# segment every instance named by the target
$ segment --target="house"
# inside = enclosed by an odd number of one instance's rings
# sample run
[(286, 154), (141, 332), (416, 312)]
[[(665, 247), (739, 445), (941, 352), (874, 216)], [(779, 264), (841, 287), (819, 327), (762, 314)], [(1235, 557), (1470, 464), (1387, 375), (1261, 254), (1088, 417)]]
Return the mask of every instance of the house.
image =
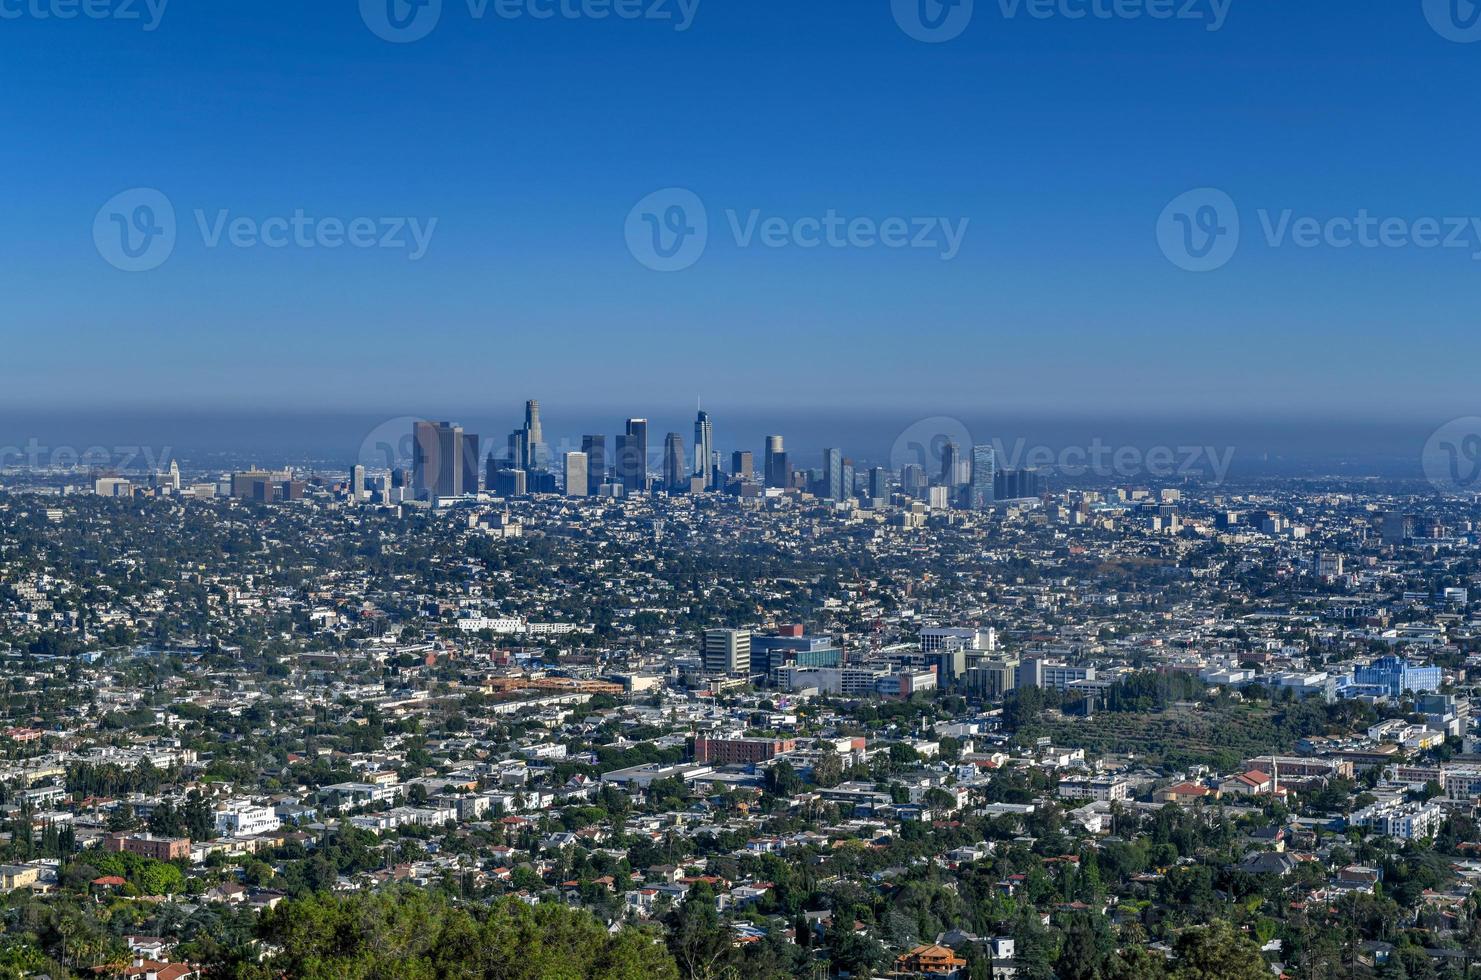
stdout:
[(1210, 798), (1217, 798), (1218, 794), (1199, 783), (1193, 782), (1184, 782), (1157, 791), (1154, 795), (1156, 801), (1186, 805)]
[(30, 886), (37, 882), (39, 874), (37, 867), (25, 865), (2, 865), (0, 869), (0, 889), (7, 891)]
[(896, 959), (895, 968), (897, 974), (954, 980), (965, 977), (967, 961), (945, 946), (933, 944), (918, 946)]
[(1277, 791), (1273, 776), (1260, 770), (1251, 770), (1235, 775), (1221, 781), (1219, 787), (1221, 794), (1251, 796), (1272, 795)]
[(1281, 852), (1257, 852), (1248, 855), (1236, 865), (1236, 870), (1252, 874), (1272, 874), (1283, 876), (1293, 871), (1299, 862), (1291, 855)]

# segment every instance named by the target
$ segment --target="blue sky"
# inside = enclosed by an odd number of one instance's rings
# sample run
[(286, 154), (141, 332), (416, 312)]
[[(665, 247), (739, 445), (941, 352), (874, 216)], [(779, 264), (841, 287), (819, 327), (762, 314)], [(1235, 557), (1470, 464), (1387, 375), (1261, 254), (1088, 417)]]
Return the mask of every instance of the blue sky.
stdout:
[[(1454, 43), (1433, 29), (1421, 2), (1230, 2), (1219, 31), (1208, 0), (1176, 0), (1193, 18), (1069, 18), (1090, 0), (1062, 0), (1040, 19), (1008, 0), (978, 0), (961, 35), (939, 44), (914, 40), (885, 0), (701, 0), (688, 31), (666, 20), (527, 16), (546, 0), (506, 0), (526, 16), (473, 15), (466, 0), (445, 0), (436, 29), (414, 44), (379, 39), (351, 1), (169, 2), (153, 31), (134, 20), (38, 17), (66, 0), (2, 0), (0, 50), (7, 95), (0, 103), (0, 171), (8, 175), (0, 404), (44, 407), (500, 414), (522, 399), (651, 415), (701, 396), (712, 406), (1071, 414), (1443, 419), (1475, 410), (1481, 234), (1467, 248), (1271, 246), (1259, 217), (1441, 219), (1481, 215), (1474, 108), (1481, 44)], [(740, 245), (730, 232), (728, 212), (765, 218), (947, 219), (968, 224), (953, 259), (930, 249)], [(397, 248), (207, 247), (194, 212), (208, 219), (291, 217), (437, 221), (422, 258)], [(1158, 214), (1180, 193), (1205, 186), (1225, 191), (1239, 210), (1241, 245), (1225, 266), (1204, 274), (1182, 270), (1158, 247)], [(693, 266), (669, 274), (648, 269), (627, 248), (624, 223), (640, 198), (674, 186), (694, 192), (709, 217), (709, 243)], [(159, 268), (127, 273), (106, 263), (92, 236), (103, 203), (134, 187), (160, 190), (177, 212), (176, 247)]]

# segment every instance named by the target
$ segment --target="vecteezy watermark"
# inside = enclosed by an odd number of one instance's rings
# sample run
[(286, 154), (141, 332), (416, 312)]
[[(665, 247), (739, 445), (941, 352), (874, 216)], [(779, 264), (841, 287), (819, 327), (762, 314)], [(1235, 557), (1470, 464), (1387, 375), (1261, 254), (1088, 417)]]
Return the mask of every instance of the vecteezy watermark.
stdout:
[(628, 249), (639, 262), (655, 271), (670, 272), (686, 269), (698, 261), (706, 249), (709, 233), (707, 210), (697, 195), (686, 189), (673, 187), (652, 192), (632, 207), (625, 222), (625, 233)]
[[(845, 216), (830, 208), (820, 215), (789, 217), (763, 214), (758, 208), (742, 213), (732, 208), (724, 211), (725, 225), (738, 249), (758, 245), (770, 249), (911, 249), (935, 251), (942, 262), (954, 259), (960, 250), (971, 219), (938, 216), (902, 217)], [(704, 253), (709, 239), (709, 217), (702, 200), (690, 190), (669, 187), (646, 196), (628, 212), (624, 232), (629, 250), (641, 264), (657, 271), (678, 271), (694, 265)]]
[(1212, 188), (1202, 188), (1186, 192), (1169, 202), (1158, 218), (1156, 229), (1158, 243), (1165, 256), (1180, 268), (1195, 272), (1212, 271), (1225, 265), (1233, 256), (1238, 247), (1240, 236), (1240, 218), (1233, 201), (1225, 192)]
[(970, 454), (972, 437), (966, 426), (959, 420), (944, 415), (917, 421), (900, 433), (892, 446), (889, 459), (891, 468), (900, 473), (908, 465), (919, 466), (927, 480), (943, 474), (943, 467), (949, 464), (949, 453)]
[(138, 22), (147, 33), (158, 29), (169, 0), (0, 0), (0, 20), (57, 20), (66, 21), (78, 19)]
[(1155, 478), (1207, 478), (1216, 484), (1222, 484), (1226, 478), (1236, 451), (1232, 446), (1190, 445), (1142, 447), (1107, 443), (1097, 437), (1085, 446), (1074, 445), (1055, 448), (1044, 445), (1029, 446), (1021, 437), (1009, 447), (1000, 438), (992, 441), (997, 466), (1010, 470), (1029, 469), (1073, 479), (1085, 477), (1130, 479), (1143, 476)]
[[(1363, 208), (1350, 215), (1300, 216), (1291, 209), (1276, 211), (1261, 208), (1256, 213), (1265, 245), (1271, 249), (1292, 246), (1301, 249), (1381, 249), (1466, 250), (1473, 260), (1481, 261), (1481, 216), (1380, 217)], [(1156, 225), (1157, 241), (1165, 257), (1179, 268), (1197, 273), (1220, 269), (1232, 259), (1240, 243), (1241, 217), (1230, 196), (1212, 187), (1182, 193), (1165, 207)]]
[[(312, 215), (298, 208), (290, 214), (263, 218), (235, 214), (228, 209), (193, 210), (194, 226), (205, 248), (334, 249), (346, 248), (405, 251), (408, 261), (418, 261), (426, 255), (438, 223), (438, 218), (357, 216), (350, 218)], [(104, 261), (125, 272), (141, 272), (157, 268), (170, 258), (176, 246), (179, 230), (174, 207), (168, 196), (153, 188), (134, 188), (114, 196), (94, 215), (93, 241)]]
[[(642, 20), (668, 24), (677, 32), (688, 31), (697, 15), (700, 0), (465, 0), (468, 17), (475, 22), (491, 17), (503, 20), (603, 20), (611, 18), (632, 21)], [(439, 24), (443, 14), (444, 0), (360, 0), (361, 17), (366, 25), (378, 38), (394, 43), (411, 43), (427, 37)]]
[(1443, 38), (1456, 43), (1473, 43), (1481, 40), (1481, 4), (1474, 0), (1422, 0), (1424, 14), (1432, 29)]
[(1421, 462), (1426, 478), (1436, 489), (1446, 493), (1481, 493), (1481, 417), (1472, 416), (1455, 419), (1442, 426), (1431, 435), (1424, 448)]
[(33, 436), (22, 446), (0, 444), (0, 471), (56, 472), (73, 473), (80, 471), (161, 472), (168, 468), (173, 454), (172, 447), (157, 448), (137, 445), (120, 445), (109, 447), (98, 445), (81, 448), (69, 445), (47, 446)]
[(1223, 483), (1233, 462), (1236, 448), (1207, 445), (1141, 446), (1108, 443), (1097, 436), (1085, 445), (1052, 446), (1030, 443), (1021, 437), (1010, 443), (998, 436), (986, 442), (976, 441), (965, 424), (953, 417), (939, 416), (918, 421), (902, 431), (893, 444), (890, 455), (890, 467), (901, 475), (907, 465), (921, 468), (918, 477), (931, 482), (968, 479), (973, 468), (988, 462), (994, 472), (1033, 470), (1043, 475), (1077, 479), (1191, 478)]
[[(1176, 20), (1202, 23), (1208, 33), (1220, 30), (1226, 21), (1233, 0), (997, 0), (998, 11), (1005, 22), (1025, 18), (1043, 21), (1055, 19), (1064, 21), (1103, 20)], [(973, 20), (975, 0), (891, 0), (892, 11), (897, 24), (904, 33), (916, 40), (928, 43), (940, 43), (958, 38)]]

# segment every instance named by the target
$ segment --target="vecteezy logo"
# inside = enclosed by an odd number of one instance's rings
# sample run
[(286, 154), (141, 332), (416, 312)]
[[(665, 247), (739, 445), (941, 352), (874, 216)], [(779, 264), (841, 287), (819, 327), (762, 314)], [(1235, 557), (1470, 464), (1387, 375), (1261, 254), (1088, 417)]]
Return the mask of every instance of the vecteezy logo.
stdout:
[(627, 248), (641, 264), (656, 271), (671, 272), (686, 269), (697, 262), (705, 250), (708, 237), (708, 221), (705, 207), (697, 195), (683, 188), (667, 188), (650, 194), (637, 203), (628, 214), (625, 226)]
[(177, 231), (175, 214), (172, 204), (162, 192), (150, 188), (135, 188), (116, 195), (97, 212), (93, 227), (94, 244), (103, 259), (118, 269), (129, 272), (142, 272), (157, 268), (169, 258), (175, 247)]
[(941, 477), (948, 446), (954, 446), (958, 463), (970, 459), (973, 442), (970, 432), (960, 420), (949, 417), (933, 417), (913, 423), (897, 437), (891, 449), (890, 462), (892, 470), (901, 471), (907, 465), (913, 464), (921, 467), (925, 478), (931, 481)]
[(362, 18), (371, 31), (384, 40), (394, 43), (410, 43), (423, 39), (435, 29), (441, 17), (443, 0), (359, 0)]
[(1458, 43), (1469, 43), (1481, 41), (1481, 3), (1476, 0), (1423, 0), (1424, 13), (1432, 28), (1443, 38)]
[(1473, 493), (1481, 492), (1481, 417), (1463, 417), (1447, 423), (1432, 434), (1425, 446), (1422, 461), (1425, 476), (1434, 487), (1443, 492)]
[(964, 32), (972, 18), (974, 0), (891, 0), (893, 13), (898, 26), (909, 36), (916, 40), (928, 43), (939, 43), (953, 40)]
[(1239, 214), (1233, 201), (1225, 192), (1212, 188), (1202, 188), (1189, 191), (1177, 197), (1164, 208), (1157, 222), (1157, 239), (1163, 254), (1176, 266), (1187, 271), (1206, 272), (1220, 268), (1230, 261), (1238, 247), (1240, 234)]
[[(355, 461), (372, 474), (387, 474), (400, 469), (409, 475), (414, 470), (415, 444), (415, 426), (424, 420), (417, 417), (403, 416), (384, 421), (365, 435)], [(424, 451), (435, 451), (436, 446), (424, 447)]]

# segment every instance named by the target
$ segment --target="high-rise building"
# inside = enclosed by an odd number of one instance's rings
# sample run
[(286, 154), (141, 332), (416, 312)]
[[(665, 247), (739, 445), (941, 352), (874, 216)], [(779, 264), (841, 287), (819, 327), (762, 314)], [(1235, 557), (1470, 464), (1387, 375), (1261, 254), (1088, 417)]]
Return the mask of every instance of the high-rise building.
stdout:
[(703, 489), (711, 489), (714, 485), (713, 475), (714, 469), (712, 458), (713, 454), (713, 428), (710, 414), (701, 410), (697, 414), (694, 426), (694, 468), (693, 475), (702, 479)]
[(464, 486), (469, 464), (464, 448), (465, 435), (461, 427), (446, 422), (438, 423), (418, 421), (413, 424), (413, 474), (412, 487), (417, 499), (457, 498), (467, 492), (476, 492), (477, 436), (471, 436), (473, 451), (471, 458), (474, 475), (472, 490), (466, 491)]
[(588, 469), (589, 461), (587, 455), (582, 452), (566, 452), (564, 459), (565, 487), (565, 495), (569, 497), (586, 497), (589, 493)]
[(783, 446), (783, 438), (780, 434), (766, 436), (764, 456), (764, 478), (767, 487), (783, 488), (789, 484), (786, 455)]
[(627, 492), (641, 491), (645, 488), (647, 477), (647, 419), (627, 419), (624, 433), (618, 440), (617, 476)]
[(461, 468), (461, 482), (460, 493), (468, 495), (477, 495), (479, 491), (479, 460), (480, 440), (477, 435), (464, 433), (461, 440), (460, 452)]
[(522, 428), (512, 431), (508, 438), (508, 450), (505, 468), (527, 470), (528, 454), (528, 432)]
[(703, 667), (707, 672), (739, 675), (749, 670), (751, 659), (751, 634), (748, 630), (713, 629), (705, 631), (702, 650)]
[(995, 501), (996, 455), (994, 447), (990, 445), (974, 445), (972, 449), (971, 464), (970, 505), (973, 510), (983, 510)]
[(351, 470), (351, 495), (354, 500), (358, 501), (364, 498), (366, 487), (366, 469), (364, 465), (356, 464)]
[(869, 477), (870, 481), (869, 495), (872, 500), (879, 501), (886, 501), (889, 496), (889, 472), (883, 467), (873, 467), (870, 471)]
[(928, 485), (928, 480), (924, 468), (919, 463), (908, 463), (901, 467), (901, 481), (903, 493), (919, 499), (924, 493)]
[(682, 436), (676, 432), (670, 432), (665, 435), (664, 452), (664, 481), (667, 488), (672, 494), (689, 488), (689, 476), (685, 464)]
[(544, 469), (544, 461), (542, 457), (543, 440), (538, 401), (529, 399), (525, 404), (524, 443), (525, 457), (516, 465), (528, 471), (536, 471)]
[(749, 481), (753, 475), (754, 468), (753, 453), (749, 451), (736, 451), (732, 453), (731, 474)]
[(826, 448), (824, 453), (823, 495), (830, 500), (844, 500), (844, 475), (843, 471), (844, 461), (841, 450), (834, 448)]
[(582, 451), (587, 457), (587, 492), (592, 495), (597, 494), (606, 476), (606, 462), (605, 435), (584, 435), (582, 442)]
[(939, 481), (943, 486), (954, 487), (961, 485), (960, 475), (961, 463), (961, 450), (957, 443), (948, 440), (944, 445), (942, 451), (942, 466)]

